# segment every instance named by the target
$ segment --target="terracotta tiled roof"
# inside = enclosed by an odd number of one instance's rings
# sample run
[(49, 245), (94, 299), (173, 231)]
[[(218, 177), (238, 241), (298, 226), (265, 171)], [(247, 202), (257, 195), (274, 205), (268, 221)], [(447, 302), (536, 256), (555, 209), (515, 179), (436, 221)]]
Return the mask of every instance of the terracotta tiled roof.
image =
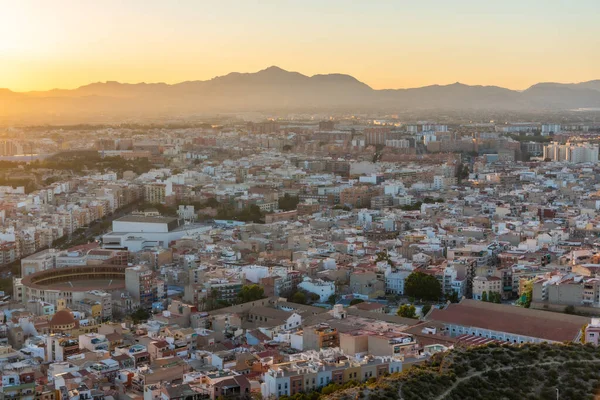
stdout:
[(468, 300), (464, 300), (457, 304), (450, 304), (445, 310), (434, 309), (428, 319), (445, 323), (485, 329), (551, 341), (562, 342), (575, 340), (583, 326), (590, 322), (590, 318), (538, 310), (529, 309), (513, 306)]

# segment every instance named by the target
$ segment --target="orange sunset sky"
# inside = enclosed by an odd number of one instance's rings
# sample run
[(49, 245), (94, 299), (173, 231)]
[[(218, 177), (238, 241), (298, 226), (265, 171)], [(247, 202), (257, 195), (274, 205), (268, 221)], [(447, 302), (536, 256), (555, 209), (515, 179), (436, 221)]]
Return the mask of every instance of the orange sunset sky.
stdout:
[(576, 82), (600, 78), (600, 0), (560, 1), (556, 0), (452, 1), (368, 1), (308, 0), (236, 1), (78, 0), (18, 0), (0, 0), (0, 88), (22, 91), (72, 88), (93, 82), (112, 80), (134, 83), (143, 81), (175, 83), (187, 80), (204, 80), (233, 71), (252, 72), (274, 65), (309, 75), (336, 72), (349, 74), (375, 88), (399, 88), (459, 82), (470, 84), (497, 85), (519, 90), (541, 81)]

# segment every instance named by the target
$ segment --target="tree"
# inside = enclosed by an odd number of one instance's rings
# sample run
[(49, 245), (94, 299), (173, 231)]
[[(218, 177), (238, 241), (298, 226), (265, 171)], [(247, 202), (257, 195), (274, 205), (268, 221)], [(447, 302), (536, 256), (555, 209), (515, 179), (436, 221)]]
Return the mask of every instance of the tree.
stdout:
[(487, 302), (488, 300), (488, 295), (486, 291), (483, 291), (481, 297), (481, 301)]
[(420, 210), (422, 204), (424, 204), (420, 201), (417, 201), (417, 202), (411, 205), (407, 205), (401, 206), (399, 207), (404, 211), (415, 211)]
[(257, 205), (253, 204), (237, 212), (232, 206), (228, 205), (229, 206), (220, 207), (217, 213), (217, 219), (233, 220), (237, 220), (247, 222), (253, 222), (257, 223), (262, 222), (263, 217), (263, 213)]
[(566, 305), (564, 312), (567, 314), (576, 314), (575, 309), (573, 305), (568, 305), (567, 307)]
[(468, 165), (464, 165), (463, 168), (462, 175), (463, 179), (468, 178), (470, 173), (470, 170)]
[(130, 316), (132, 319), (134, 324), (137, 324), (141, 322), (147, 321), (150, 317), (150, 313), (146, 310), (142, 308), (138, 308), (137, 310), (133, 312)]
[(264, 288), (254, 284), (252, 285), (244, 285), (238, 294), (238, 301), (242, 303), (250, 302), (264, 298)]
[(303, 292), (299, 291), (298, 291), (296, 292), (295, 292), (291, 299), (291, 302), (299, 304), (306, 304), (306, 296)]
[(402, 317), (415, 319), (417, 318), (416, 313), (416, 309), (414, 305), (401, 305), (397, 311), (397, 315)]
[(331, 295), (330, 295), (327, 301), (329, 304), (334, 305), (335, 305), (336, 301), (336, 296), (337, 295), (333, 294)]
[(446, 294), (446, 299), (452, 303), (458, 303), (460, 299), (459, 300), (458, 294), (454, 291), (452, 291)]
[(218, 200), (216, 198), (212, 197), (210, 197), (204, 202), (203, 206), (205, 207), (218, 208), (220, 204)]
[(278, 199), (278, 207), (282, 210), (287, 211), (294, 210), (296, 209), (299, 202), (299, 197), (297, 196), (290, 196), (287, 192), (284, 196)]
[(219, 308), (218, 299), (219, 301), (219, 296), (220, 294), (218, 290), (212, 287), (210, 291), (204, 300), (204, 304), (207, 310), (210, 311)]
[(124, 317), (124, 315), (122, 311), (118, 309), (114, 309), (112, 315), (112, 321), (121, 321)]
[(404, 294), (407, 296), (432, 301), (438, 301), (442, 294), (441, 286), (438, 280), (434, 276), (423, 273), (423, 272), (418, 271), (412, 273), (406, 278)]
[(431, 305), (427, 304), (423, 306), (421, 312), (423, 316), (427, 315), (431, 309)]
[(493, 302), (499, 304), (501, 303), (501, 294), (497, 292), (494, 292), (494, 298)]
[(524, 289), (521, 296), (517, 302), (517, 304), (525, 308), (529, 308), (531, 303), (532, 299), (533, 281), (530, 281), (526, 283), (525, 282)]
[(364, 300), (360, 299), (353, 299), (352, 301), (351, 299), (350, 306), (364, 302)]
[(381, 261), (386, 261), (389, 265), (393, 267), (394, 265), (388, 253), (381, 251), (383, 252), (378, 252), (376, 256), (376, 263), (380, 262)]
[(461, 163), (457, 165), (455, 177), (457, 178), (458, 183), (461, 183), (463, 179), (465, 179), (469, 177), (469, 166), (465, 164)]
[(349, 211), (351, 210), (350, 207), (343, 205), (345, 206), (340, 205), (336, 205), (331, 209), (336, 210), (340, 210)]

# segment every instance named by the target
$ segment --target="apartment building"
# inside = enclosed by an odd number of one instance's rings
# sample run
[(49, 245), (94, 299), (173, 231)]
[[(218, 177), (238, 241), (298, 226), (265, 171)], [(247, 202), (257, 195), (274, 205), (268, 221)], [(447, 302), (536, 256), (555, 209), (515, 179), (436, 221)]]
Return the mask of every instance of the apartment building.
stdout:
[(565, 306), (571, 306), (600, 307), (600, 279), (596, 278), (589, 278), (579, 275), (569, 273), (567, 274), (558, 274), (551, 276), (544, 276), (534, 279), (532, 286), (532, 307), (536, 308), (558, 306), (564, 309)]
[(401, 331), (396, 328), (389, 328), (385, 331), (381, 331), (366, 329), (355, 329), (340, 333), (340, 349), (349, 355), (366, 354), (366, 353), (377, 356), (389, 356), (416, 357), (419, 352), (419, 347), (415, 339), (412, 335)]
[(172, 195), (172, 185), (169, 181), (169, 183), (156, 183), (148, 184), (144, 185), (144, 200), (149, 203), (156, 204), (165, 204), (168, 196)]
[(490, 293), (502, 293), (502, 279), (494, 276), (476, 276), (473, 280), (473, 291), (472, 295), (474, 300), (482, 300), (484, 292), (488, 297)]
[(404, 269), (397, 269), (387, 265), (384, 277), (385, 275), (385, 290), (386, 294), (404, 295), (404, 284), (406, 279), (412, 272), (412, 270)]
[(161, 300), (159, 297), (159, 283), (155, 277), (153, 272), (149, 267), (141, 265), (130, 267), (125, 269), (125, 284), (127, 292), (130, 294), (134, 302), (138, 304), (142, 309), (151, 310), (154, 302)]
[(325, 281), (321, 279), (315, 278), (305, 277), (298, 287), (310, 293), (318, 295), (320, 302), (326, 302), (331, 295), (335, 294), (335, 283), (331, 281)]
[(594, 163), (598, 162), (599, 148), (597, 144), (581, 143), (572, 143), (560, 144), (554, 142), (544, 146), (543, 155), (544, 159), (549, 159), (552, 161), (562, 161), (572, 163)]
[(339, 347), (339, 333), (337, 329), (326, 323), (321, 323), (317, 325), (306, 327), (302, 330), (302, 346), (303, 350), (317, 350), (325, 348)]
[(381, 194), (381, 187), (361, 186), (355, 186), (357, 187), (352, 187), (342, 190), (340, 194), (340, 204), (349, 206), (353, 208), (358, 208), (369, 207), (371, 202), (372, 198)]
[(370, 378), (377, 378), (389, 373), (398, 372), (402, 370), (402, 360), (398, 357), (381, 357), (367, 356), (360, 359), (351, 359), (338, 349), (332, 348), (319, 351), (309, 351), (291, 356), (289, 362), (278, 364), (273, 364), (263, 376), (264, 381), (261, 385), (261, 393), (264, 398), (285, 396), (292, 396), (297, 393), (306, 392), (325, 386), (331, 383), (342, 384), (351, 380), (365, 381)]

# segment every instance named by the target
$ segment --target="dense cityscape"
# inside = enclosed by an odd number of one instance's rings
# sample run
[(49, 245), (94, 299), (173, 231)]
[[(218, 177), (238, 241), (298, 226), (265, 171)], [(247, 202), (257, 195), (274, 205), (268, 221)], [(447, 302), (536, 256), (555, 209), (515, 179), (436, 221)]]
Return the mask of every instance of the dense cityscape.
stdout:
[[(598, 149), (600, 125), (591, 121), (559, 124), (554, 121), (448, 124), (431, 121), (406, 122), (393, 115), (382, 118), (313, 115), (245, 121), (223, 118), (218, 123), (96, 126), (16, 127), (6, 129), (0, 142), (2, 157), (1, 218), (2, 308), (0, 363), (4, 399), (115, 399), (326, 398), (378, 397), (380, 381), (435, 362), (437, 356), (492, 346), (577, 343), (596, 346), (600, 332), (600, 285)], [(405, 399), (436, 398), (448, 389), (448, 398), (466, 398), (456, 381), (427, 392), (410, 392), (410, 380), (396, 389)], [(585, 397), (585, 386), (578, 385), (569, 398)], [(540, 398), (556, 394), (541, 387)]]
[(600, 0), (526, 0), (481, 1), (329, 0), (126, 0), (0, 0), (0, 400), (600, 400)]

